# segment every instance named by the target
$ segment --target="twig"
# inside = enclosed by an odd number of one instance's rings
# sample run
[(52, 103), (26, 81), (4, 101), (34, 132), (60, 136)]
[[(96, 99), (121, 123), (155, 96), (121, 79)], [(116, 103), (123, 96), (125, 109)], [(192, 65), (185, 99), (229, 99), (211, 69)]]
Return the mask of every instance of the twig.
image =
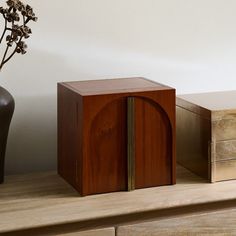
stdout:
[(7, 21), (5, 17), (5, 27), (3, 31), (2, 35), (0, 39), (0, 44), (1, 44), (6, 31), (8, 29), (7, 26)]
[[(7, 3), (8, 7), (6, 8), (2, 8), (1, 6), (1, 11), (2, 15), (5, 20), (5, 26), (2, 32), (2, 34), (0, 38), (0, 44), (2, 43), (7, 31), (11, 31), (10, 35), (7, 35), (6, 39), (6, 43), (7, 43), (5, 51), (0, 64), (0, 71), (5, 63), (6, 63), (12, 58), (15, 53), (20, 53), (24, 54), (26, 51), (25, 49), (27, 45), (21, 40), (24, 38), (28, 38), (31, 33), (31, 29), (27, 26), (27, 23), (32, 20), (32, 21), (36, 21), (38, 19), (36, 18), (32, 8), (28, 5), (24, 5), (20, 0), (8, 0)], [(11, 22), (11, 25), (8, 26), (8, 22)], [(15, 47), (14, 49), (13, 43), (16, 43)], [(10, 51), (10, 47), (12, 47), (11, 53)]]
[(0, 66), (0, 71), (1, 69), (6, 62), (4, 62), (6, 56), (9, 48), (9, 46), (7, 46), (2, 60)]

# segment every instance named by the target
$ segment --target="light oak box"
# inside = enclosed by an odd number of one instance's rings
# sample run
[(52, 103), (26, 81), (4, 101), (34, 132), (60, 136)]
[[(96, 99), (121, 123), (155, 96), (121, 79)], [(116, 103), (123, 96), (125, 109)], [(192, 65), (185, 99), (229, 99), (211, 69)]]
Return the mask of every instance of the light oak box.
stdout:
[(210, 182), (220, 181), (225, 180), (236, 179), (236, 91), (228, 91), (226, 92), (218, 92), (182, 95), (177, 97), (177, 162), (190, 170), (203, 177), (208, 178)]
[(58, 83), (58, 173), (73, 186), (83, 196), (91, 194), (138, 189), (141, 188), (175, 184), (175, 89), (160, 84), (143, 78), (127, 78), (125, 79), (118, 79), (74, 82)]

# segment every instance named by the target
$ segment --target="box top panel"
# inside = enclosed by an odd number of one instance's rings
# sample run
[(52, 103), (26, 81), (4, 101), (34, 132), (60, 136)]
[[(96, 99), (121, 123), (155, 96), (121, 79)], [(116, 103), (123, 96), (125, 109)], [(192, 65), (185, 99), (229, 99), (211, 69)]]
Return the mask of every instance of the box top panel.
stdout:
[(159, 90), (168, 89), (172, 89), (169, 87), (144, 78), (138, 77), (136, 78), (129, 78), (113, 79), (99, 80), (81, 81), (67, 82), (61, 83), (64, 85), (78, 92), (79, 94), (84, 95), (90, 95), (107, 94), (112, 93), (133, 92)]
[[(232, 109), (236, 109), (236, 91), (224, 91), (220, 92), (212, 92), (206, 93), (192, 94), (178, 95), (178, 97), (186, 101), (196, 105), (207, 109), (211, 111), (227, 110)], [(177, 106), (178, 104), (178, 99), (177, 100)]]

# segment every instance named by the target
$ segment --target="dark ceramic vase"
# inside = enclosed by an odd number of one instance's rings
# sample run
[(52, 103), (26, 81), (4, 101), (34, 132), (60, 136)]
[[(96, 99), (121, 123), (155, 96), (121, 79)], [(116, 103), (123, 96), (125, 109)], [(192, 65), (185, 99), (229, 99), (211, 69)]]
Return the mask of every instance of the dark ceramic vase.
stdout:
[(5, 156), (7, 140), (10, 124), (14, 110), (15, 102), (14, 104), (14, 99), (10, 93), (5, 89), (0, 86), (0, 184), (3, 183), (4, 179), (4, 170)]

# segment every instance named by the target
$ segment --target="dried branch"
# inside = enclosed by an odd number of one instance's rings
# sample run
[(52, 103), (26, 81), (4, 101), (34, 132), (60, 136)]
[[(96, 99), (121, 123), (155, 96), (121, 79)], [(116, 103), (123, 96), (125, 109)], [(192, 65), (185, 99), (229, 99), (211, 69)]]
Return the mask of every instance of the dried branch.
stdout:
[(5, 17), (5, 25), (2, 35), (0, 39), (0, 45), (2, 42), (3, 38), (5, 35), (7, 28), (8, 30), (7, 25), (7, 21)]
[[(23, 4), (20, 0), (7, 0), (6, 3), (7, 3), (7, 7), (6, 8), (0, 7), (0, 12), (5, 20), (5, 26), (3, 30), (2, 35), (0, 39), (0, 44), (2, 44), (5, 35), (7, 31), (10, 31), (10, 34), (6, 36), (6, 48), (2, 58), (2, 60), (0, 64), (0, 70), (2, 69), (3, 65), (7, 63), (13, 56), (16, 52), (17, 53), (25, 54), (27, 46), (23, 40), (29, 38), (29, 37), (32, 32), (30, 28), (26, 25), (31, 21), (37, 21), (37, 17), (35, 15), (31, 6)], [(12, 48), (13, 44), (15, 44), (15, 47), (11, 54), (8, 49)], [(22, 22), (21, 24), (19, 23)]]

